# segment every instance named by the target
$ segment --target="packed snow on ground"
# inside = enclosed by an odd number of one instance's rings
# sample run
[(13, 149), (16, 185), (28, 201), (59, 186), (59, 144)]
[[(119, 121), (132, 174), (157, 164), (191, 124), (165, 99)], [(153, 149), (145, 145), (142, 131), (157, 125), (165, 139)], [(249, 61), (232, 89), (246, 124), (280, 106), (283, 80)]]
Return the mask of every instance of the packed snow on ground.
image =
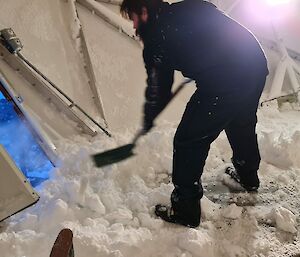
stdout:
[[(260, 167), (261, 188), (258, 194), (233, 194), (228, 199), (217, 193), (213, 195), (205, 194), (202, 200), (202, 222), (198, 228), (194, 229), (166, 223), (154, 216), (153, 207), (158, 203), (168, 203), (170, 193), (173, 188), (170, 179), (172, 156), (172, 138), (177, 124), (164, 122), (141, 140), (135, 150), (136, 156), (126, 161), (102, 168), (95, 168), (89, 154), (127, 143), (132, 139), (131, 133), (115, 135), (114, 139), (101, 135), (91, 140), (81, 137), (75, 138), (75, 143), (71, 141), (61, 141), (59, 149), (62, 159), (61, 166), (54, 171), (50, 180), (41, 185), (38, 189), (41, 199), (36, 205), (12, 217), (1, 225), (0, 243), (1, 257), (45, 257), (49, 255), (53, 243), (59, 231), (63, 228), (70, 228), (74, 234), (74, 242), (75, 256), (103, 257), (108, 256), (165, 256), (196, 256), (215, 257), (226, 256), (230, 257), (239, 256), (292, 256), (300, 252), (299, 232), (300, 194), (300, 165), (298, 148), (300, 144), (300, 131), (299, 112), (288, 110), (281, 112), (274, 106), (267, 106), (260, 109), (258, 130), (259, 142), (263, 160)], [(231, 152), (225, 135), (221, 134), (217, 141), (213, 143), (205, 168), (203, 179), (204, 186), (210, 186), (220, 182), (224, 169), (230, 162)]]

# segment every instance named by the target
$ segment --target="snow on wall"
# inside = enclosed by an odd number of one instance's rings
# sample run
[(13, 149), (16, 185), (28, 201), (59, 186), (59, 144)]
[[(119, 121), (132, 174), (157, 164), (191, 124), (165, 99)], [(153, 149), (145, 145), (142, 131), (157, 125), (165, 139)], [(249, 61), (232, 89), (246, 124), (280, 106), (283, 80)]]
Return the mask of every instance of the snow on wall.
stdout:
[(93, 96), (88, 83), (88, 78), (83, 66), (83, 62), (80, 58), (77, 48), (76, 43), (72, 37), (74, 36), (70, 29), (68, 22), (61, 10), (69, 6), (67, 2), (56, 0), (52, 1), (44, 0), (35, 0), (29, 2), (25, 0), (16, 0), (10, 1), (0, 0), (0, 23), (3, 28), (8, 27), (12, 27), (24, 46), (21, 53), (30, 61), (42, 72), (79, 105), (91, 115), (95, 117), (99, 116), (99, 111), (93, 101)]
[(135, 41), (126, 39), (126, 36), (120, 33), (111, 26), (102, 20), (80, 5), (77, 5), (78, 14), (83, 27), (88, 48), (90, 52), (91, 60), (95, 74), (96, 80), (102, 99), (108, 125), (110, 129), (117, 130), (123, 129), (130, 126), (129, 122), (137, 125), (141, 110), (143, 92), (145, 87), (145, 76), (144, 67), (141, 54), (142, 50)]

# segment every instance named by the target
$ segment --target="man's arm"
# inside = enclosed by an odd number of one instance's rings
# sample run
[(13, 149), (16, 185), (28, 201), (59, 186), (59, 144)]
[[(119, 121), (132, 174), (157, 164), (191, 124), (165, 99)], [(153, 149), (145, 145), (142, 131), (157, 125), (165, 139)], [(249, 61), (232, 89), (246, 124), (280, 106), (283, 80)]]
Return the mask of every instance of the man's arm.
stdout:
[[(161, 112), (168, 102), (171, 96), (171, 90), (173, 82), (174, 72), (167, 63), (165, 57), (162, 52), (158, 53), (153, 53), (146, 48), (144, 48), (143, 56), (147, 73), (147, 87), (145, 93), (144, 116), (144, 131), (147, 132), (151, 129), (153, 125), (153, 121), (157, 115)], [(156, 48), (155, 51), (160, 50)]]

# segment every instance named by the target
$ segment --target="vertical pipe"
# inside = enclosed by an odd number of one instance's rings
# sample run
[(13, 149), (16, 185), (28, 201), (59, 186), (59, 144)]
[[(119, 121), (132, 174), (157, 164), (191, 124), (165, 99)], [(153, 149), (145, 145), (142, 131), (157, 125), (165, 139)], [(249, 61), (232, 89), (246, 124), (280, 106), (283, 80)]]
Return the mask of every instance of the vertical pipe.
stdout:
[(272, 99), (273, 98), (277, 98), (275, 97), (281, 96), (281, 92), (285, 75), (286, 74), (287, 64), (287, 60), (286, 58), (282, 58), (279, 62), (277, 66), (273, 80), (269, 94), (268, 98)]

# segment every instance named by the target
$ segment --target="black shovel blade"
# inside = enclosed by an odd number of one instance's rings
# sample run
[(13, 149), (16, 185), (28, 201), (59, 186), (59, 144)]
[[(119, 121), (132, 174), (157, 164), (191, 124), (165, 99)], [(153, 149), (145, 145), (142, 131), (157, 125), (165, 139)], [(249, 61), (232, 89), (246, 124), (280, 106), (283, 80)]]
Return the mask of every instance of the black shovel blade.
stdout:
[(92, 157), (96, 166), (99, 167), (101, 167), (113, 164), (119, 162), (128, 158), (134, 155), (133, 151), (132, 151), (135, 146), (136, 145), (131, 143), (120, 147), (103, 152), (102, 153), (94, 154)]

